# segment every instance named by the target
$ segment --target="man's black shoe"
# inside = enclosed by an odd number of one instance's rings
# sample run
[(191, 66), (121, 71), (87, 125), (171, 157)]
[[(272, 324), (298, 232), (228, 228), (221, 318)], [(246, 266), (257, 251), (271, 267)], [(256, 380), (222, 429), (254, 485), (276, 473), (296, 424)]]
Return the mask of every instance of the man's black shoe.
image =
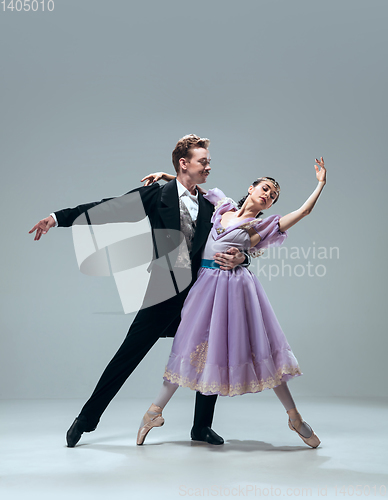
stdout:
[(68, 447), (75, 447), (84, 432), (90, 432), (96, 429), (96, 425), (93, 429), (87, 430), (87, 420), (84, 416), (80, 416), (75, 419), (73, 423), (67, 432), (66, 438)]
[(206, 442), (213, 445), (220, 445), (224, 444), (224, 439), (209, 427), (204, 427), (199, 429), (195, 429), (194, 426), (191, 431), (191, 439), (197, 441), (201, 441)]

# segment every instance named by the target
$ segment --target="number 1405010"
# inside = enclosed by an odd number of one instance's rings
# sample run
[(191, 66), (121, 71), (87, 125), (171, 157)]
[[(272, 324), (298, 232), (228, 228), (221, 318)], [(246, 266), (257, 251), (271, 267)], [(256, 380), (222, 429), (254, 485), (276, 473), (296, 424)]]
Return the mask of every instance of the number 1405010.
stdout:
[(52, 0), (2, 0), (1, 3), (3, 7), (2, 11), (18, 11), (16, 12), (25, 11), (30, 11), (34, 12), (39, 11), (50, 11), (50, 12), (54, 10), (54, 1)]

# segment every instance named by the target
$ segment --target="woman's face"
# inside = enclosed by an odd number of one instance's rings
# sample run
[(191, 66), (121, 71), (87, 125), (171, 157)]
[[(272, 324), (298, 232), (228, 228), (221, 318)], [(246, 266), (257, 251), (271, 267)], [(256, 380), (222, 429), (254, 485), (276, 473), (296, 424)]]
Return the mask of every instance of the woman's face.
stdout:
[(250, 186), (248, 190), (251, 200), (258, 206), (259, 211), (264, 210), (270, 208), (273, 203), (278, 197), (278, 193), (271, 181), (262, 181), (256, 187)]

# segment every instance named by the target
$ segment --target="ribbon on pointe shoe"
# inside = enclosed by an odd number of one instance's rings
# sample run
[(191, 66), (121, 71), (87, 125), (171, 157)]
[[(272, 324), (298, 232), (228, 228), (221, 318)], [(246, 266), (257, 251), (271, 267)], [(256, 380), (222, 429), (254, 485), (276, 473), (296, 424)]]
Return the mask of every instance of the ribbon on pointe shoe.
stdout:
[(137, 445), (142, 445), (149, 431), (154, 427), (160, 427), (164, 425), (164, 419), (162, 416), (162, 408), (153, 404), (152, 404), (143, 417), (142, 423), (139, 429), (137, 437)]
[[(310, 426), (305, 422), (303, 420), (301, 416), (295, 408), (287, 411), (289, 418), (288, 424), (290, 429), (296, 432), (305, 443), (309, 446), (313, 448), (317, 448), (319, 446), (320, 442), (319, 438), (314, 432)], [(308, 427), (311, 431), (311, 436), (307, 437), (303, 436), (300, 432), (300, 430), (303, 424)]]

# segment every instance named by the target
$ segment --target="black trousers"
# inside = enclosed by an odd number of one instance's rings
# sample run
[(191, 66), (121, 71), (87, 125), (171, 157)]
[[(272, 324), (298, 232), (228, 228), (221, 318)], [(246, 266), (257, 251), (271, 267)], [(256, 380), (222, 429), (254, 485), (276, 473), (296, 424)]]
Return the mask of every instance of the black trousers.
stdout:
[[(86, 431), (94, 430), (98, 423), (102, 414), (130, 375), (161, 336), (173, 337), (180, 323), (180, 312), (188, 292), (186, 291), (158, 305), (140, 310), (134, 320), (123, 343), (104, 371), (91, 396), (82, 409), (80, 415), (87, 418)], [(198, 428), (206, 426), (211, 427), (217, 395), (211, 396), (205, 396), (197, 391), (194, 420), (194, 427)]]

